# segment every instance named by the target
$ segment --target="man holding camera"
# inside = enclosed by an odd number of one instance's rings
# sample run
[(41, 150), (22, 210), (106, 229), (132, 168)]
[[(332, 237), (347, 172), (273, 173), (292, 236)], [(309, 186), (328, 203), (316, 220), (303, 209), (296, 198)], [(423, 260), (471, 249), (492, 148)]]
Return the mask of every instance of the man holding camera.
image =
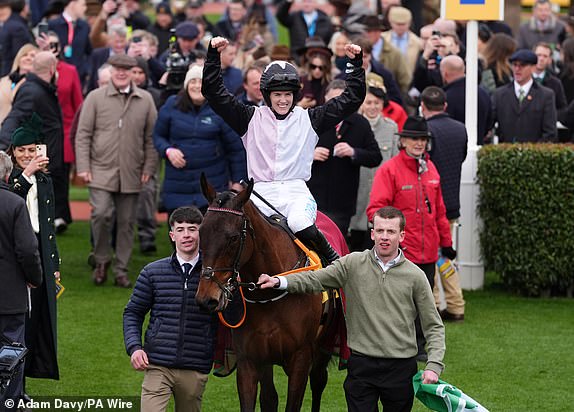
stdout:
[(171, 67), (175, 64), (173, 55), (176, 51), (181, 57), (185, 63), (184, 73), (186, 72), (189, 65), (196, 60), (196, 55), (195, 51), (199, 42), (199, 29), (194, 23), (187, 21), (177, 24), (175, 31), (176, 42), (174, 46), (175, 50), (171, 50), (171, 46), (161, 54), (159, 59), (165, 66), (169, 72)]
[[(42, 282), (42, 270), (36, 237), (32, 228), (25, 201), (19, 196), (9, 191), (7, 182), (12, 170), (12, 161), (6, 153), (0, 151), (0, 205), (0, 248), (2, 255), (0, 262), (0, 325), (0, 335), (11, 342), (24, 344), (26, 314), (29, 309), (27, 287), (38, 287)], [(23, 392), (23, 365), (20, 364), (5, 391), (0, 385), (0, 409), (10, 405), (4, 402), (10, 399), (17, 403)]]
[(426, 43), (423, 51), (417, 62), (413, 76), (412, 86), (421, 92), (427, 87), (432, 86), (442, 87), (443, 85), (440, 70), (440, 64), (442, 59), (450, 54), (458, 55), (460, 51), (459, 40), (457, 34), (443, 33), (434, 29), (431, 37)]

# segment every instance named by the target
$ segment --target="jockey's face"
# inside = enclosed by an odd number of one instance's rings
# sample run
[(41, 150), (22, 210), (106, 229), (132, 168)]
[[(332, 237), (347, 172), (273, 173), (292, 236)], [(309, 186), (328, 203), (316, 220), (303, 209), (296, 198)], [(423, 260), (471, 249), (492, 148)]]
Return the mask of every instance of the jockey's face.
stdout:
[(197, 255), (199, 248), (199, 224), (194, 224), (182, 222), (175, 222), (169, 233), (171, 239), (175, 244), (176, 252), (182, 257), (190, 260)]
[(373, 222), (375, 227), (371, 230), (371, 238), (374, 242), (374, 246), (378, 257), (385, 263), (393, 259), (397, 256), (400, 242), (404, 241), (405, 233), (400, 227), (400, 218), (396, 217), (391, 219), (382, 218), (375, 215)]
[(270, 94), (270, 99), (272, 108), (276, 113), (280, 115), (284, 115), (288, 114), (290, 109), (292, 106), (294, 97), (293, 92), (289, 91), (272, 91)]

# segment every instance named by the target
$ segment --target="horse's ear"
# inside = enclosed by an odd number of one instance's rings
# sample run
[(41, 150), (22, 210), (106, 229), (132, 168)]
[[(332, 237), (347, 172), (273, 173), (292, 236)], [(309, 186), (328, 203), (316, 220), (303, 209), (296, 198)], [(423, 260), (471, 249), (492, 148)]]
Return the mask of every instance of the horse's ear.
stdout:
[(213, 200), (214, 200), (216, 196), (216, 192), (214, 188), (209, 184), (206, 177), (204, 173), (202, 171), (201, 175), (200, 180), (201, 189), (204, 196), (207, 200), (209, 205), (210, 204), (211, 204)]
[(235, 203), (236, 207), (241, 208), (249, 199), (251, 195), (253, 190), (254, 182), (253, 178), (250, 178), (248, 184), (241, 192), (239, 192), (236, 198), (236, 202)]

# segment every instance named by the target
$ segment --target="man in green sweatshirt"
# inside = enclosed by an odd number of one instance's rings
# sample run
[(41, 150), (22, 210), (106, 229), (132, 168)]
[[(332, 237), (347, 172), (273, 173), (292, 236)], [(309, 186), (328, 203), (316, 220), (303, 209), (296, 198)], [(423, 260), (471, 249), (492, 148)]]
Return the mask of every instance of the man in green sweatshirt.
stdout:
[(414, 398), (412, 378), (417, 372), (416, 354), (417, 350), (414, 321), (419, 315), (427, 344), (428, 359), (423, 376), (423, 383), (436, 383), (444, 367), (445, 340), (444, 327), (435, 306), (432, 291), (424, 273), (414, 264), (405, 258), (399, 247), (404, 238), (405, 218), (401, 211), (393, 207), (383, 207), (374, 214), (371, 236), (375, 244), (373, 249), (353, 253), (339, 259), (326, 268), (315, 271), (303, 272), (282, 277), (271, 277), (263, 273), (258, 280), (259, 287), (284, 289), (292, 293), (315, 293), (327, 288), (342, 288), (346, 296), (347, 307), (346, 318), (348, 333), (348, 344), (351, 350), (347, 376), (344, 386), (348, 410), (352, 412), (377, 410), (379, 399), (385, 412), (411, 411)]

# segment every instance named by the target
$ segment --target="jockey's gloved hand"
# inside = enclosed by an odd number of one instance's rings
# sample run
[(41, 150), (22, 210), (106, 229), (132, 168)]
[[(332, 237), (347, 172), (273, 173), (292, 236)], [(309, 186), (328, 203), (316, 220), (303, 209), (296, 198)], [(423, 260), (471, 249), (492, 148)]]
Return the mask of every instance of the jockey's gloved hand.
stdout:
[(450, 246), (448, 247), (443, 247), (441, 248), (441, 252), (442, 256), (447, 258), (451, 260), (453, 260), (456, 258), (457, 254), (457, 252)]
[(362, 67), (363, 61), (363, 51), (361, 50), (362, 51), (358, 54), (354, 56), (356, 57), (352, 59), (349, 59), (349, 62), (355, 67), (353, 68), (358, 68)]

